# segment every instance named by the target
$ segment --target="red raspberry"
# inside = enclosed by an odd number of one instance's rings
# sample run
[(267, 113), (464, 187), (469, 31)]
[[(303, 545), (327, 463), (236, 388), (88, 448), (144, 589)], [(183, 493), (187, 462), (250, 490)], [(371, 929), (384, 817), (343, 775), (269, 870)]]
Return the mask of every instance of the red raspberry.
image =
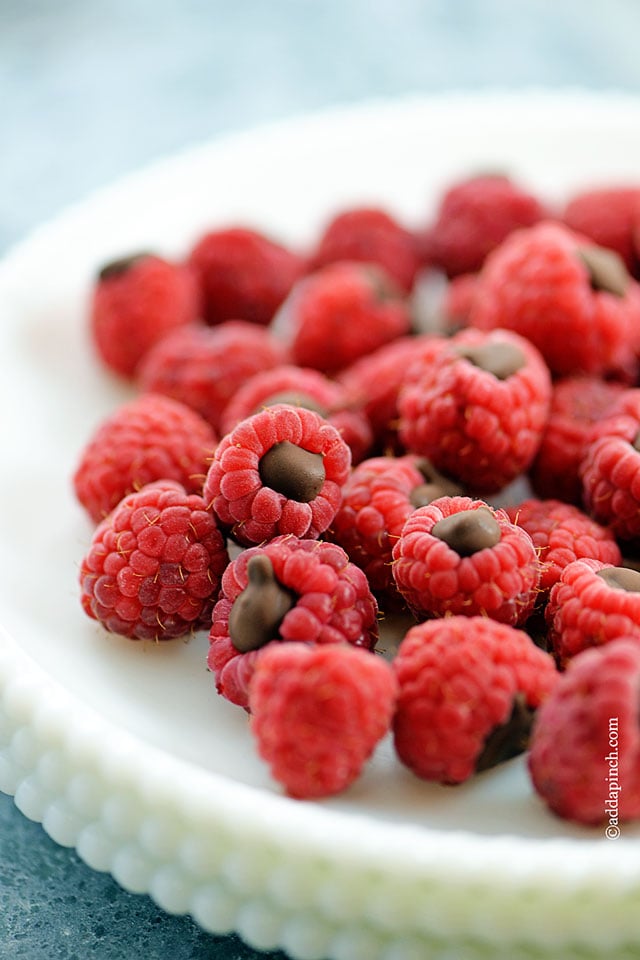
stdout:
[(560, 379), (553, 385), (550, 412), (539, 449), (529, 474), (534, 491), (541, 498), (555, 498), (580, 506), (582, 502), (582, 482), (579, 471), (592, 426), (606, 414), (625, 388), (619, 383), (606, 381), (594, 376), (577, 376)]
[(427, 246), (432, 262), (440, 267), (450, 276), (479, 271), (489, 253), (517, 228), (532, 226), (546, 216), (546, 210), (535, 197), (518, 186), (505, 176), (483, 175), (459, 182), (450, 187), (442, 198), (435, 223), (427, 233)]
[(381, 269), (373, 265), (344, 261), (329, 265), (303, 279), (294, 288), (283, 309), (280, 320), (281, 333), (290, 347), (291, 355), (297, 364), (333, 374), (381, 346), (408, 332), (410, 327), (409, 306)]
[(393, 665), (400, 685), (394, 724), (394, 741), (399, 758), (421, 778), (452, 784), (460, 783), (474, 774), (513, 757), (526, 749), (533, 712), (553, 690), (558, 679), (552, 658), (535, 646), (526, 633), (483, 617), (454, 616), (417, 625), (410, 629), (401, 643)]
[(249, 684), (261, 647), (274, 640), (311, 642), (321, 644), (347, 643), (372, 650), (378, 639), (377, 605), (362, 571), (348, 561), (347, 555), (339, 546), (321, 541), (303, 540), (290, 536), (281, 536), (262, 546), (249, 548), (229, 564), (223, 576), (220, 595), (213, 612), (208, 663), (215, 676), (218, 692), (233, 703), (247, 707)]
[(579, 559), (565, 566), (557, 583), (552, 587), (545, 614), (549, 630), (549, 639), (560, 667), (565, 667), (570, 659), (588, 647), (601, 646), (621, 637), (640, 637), (640, 572), (624, 567), (608, 565), (594, 559)]
[(640, 186), (608, 186), (579, 192), (571, 198), (565, 207), (562, 218), (568, 227), (574, 231), (588, 237), (598, 245), (615, 251), (623, 260), (631, 273), (638, 273), (638, 252), (634, 243), (633, 233), (636, 222), (637, 210), (640, 206)]
[(506, 508), (512, 522), (523, 528), (530, 536), (538, 553), (541, 566), (540, 589), (547, 593), (558, 580), (564, 568), (576, 559), (589, 558), (598, 560), (603, 563), (617, 565), (622, 562), (621, 552), (610, 530), (598, 524), (573, 505), (553, 499), (539, 500), (531, 498), (516, 506)]
[(400, 448), (397, 436), (398, 422), (398, 395), (407, 375), (407, 371), (420, 362), (426, 364), (432, 361), (442, 345), (448, 342), (445, 338), (427, 335), (401, 337), (373, 351), (339, 372), (338, 378), (347, 390), (352, 402), (363, 409), (373, 428), (377, 447), (382, 452), (393, 451)]
[(331, 525), (331, 538), (345, 549), (350, 559), (364, 570), (374, 595), (384, 594), (387, 601), (399, 599), (392, 573), (392, 550), (409, 515), (417, 508), (443, 495), (460, 494), (461, 490), (445, 478), (438, 475), (428, 463), (412, 456), (397, 457), (382, 457), (367, 459), (355, 468), (343, 488), (342, 503)]
[(113, 511), (96, 529), (88, 552), (80, 565), (81, 604), (88, 616), (99, 621), (107, 630), (132, 639), (168, 640), (205, 627), (210, 621), (213, 604), (228, 557), (224, 540), (201, 497), (188, 493), (178, 484), (166, 480), (148, 485), (123, 499)]
[(260, 324), (268, 324), (294, 283), (304, 272), (304, 262), (297, 254), (256, 231), (241, 227), (230, 227), (209, 232), (201, 237), (190, 254), (189, 262), (198, 276), (203, 295), (205, 320), (210, 324), (217, 324), (229, 319), (240, 319)]
[(495, 330), (489, 334), (469, 328), (454, 336), (421, 371), (421, 376), (411, 376), (399, 394), (400, 438), (409, 452), (425, 456), (439, 469), (478, 493), (492, 493), (500, 490), (529, 468), (537, 451), (547, 419), (551, 393), (551, 383), (548, 369), (537, 350), (523, 338), (504, 330)]
[(640, 686), (640, 645), (635, 639), (619, 639), (602, 648), (581, 653), (572, 662), (538, 712), (533, 726), (528, 764), (534, 788), (552, 811), (560, 817), (591, 825), (609, 822), (605, 836), (615, 839), (619, 834), (619, 822), (640, 818), (640, 731), (638, 725), (638, 690)]
[(614, 374), (627, 378), (635, 376), (640, 324), (640, 295), (637, 284), (631, 279), (616, 254), (594, 245), (560, 224), (547, 222), (513, 234), (489, 256), (480, 276), (470, 316), (471, 324), (483, 329), (508, 328), (527, 338), (540, 350), (552, 372), (559, 376), (583, 373), (595, 375)]
[(184, 403), (202, 415), (217, 432), (223, 432), (220, 422), (223, 410), (238, 388), (256, 373), (268, 369), (284, 361), (284, 350), (266, 329), (244, 321), (227, 321), (213, 328), (193, 325), (185, 327), (166, 337), (148, 353), (139, 370), (139, 385), (145, 390), (165, 394)]
[(144, 394), (120, 407), (99, 425), (81, 455), (73, 480), (76, 496), (96, 523), (107, 515), (125, 495), (153, 481), (166, 479), (180, 482), (189, 493), (201, 493), (204, 479), (216, 445), (216, 438), (209, 424), (196, 413), (179, 402), (160, 395)]
[(416, 510), (409, 516), (393, 549), (393, 573), (398, 589), (418, 619), (456, 614), (472, 617), (478, 613), (514, 626), (524, 623), (534, 608), (540, 575), (540, 565), (531, 538), (523, 529), (512, 524), (504, 510), (492, 508), (482, 501), (463, 497), (443, 497)]
[(92, 337), (102, 361), (113, 371), (126, 377), (133, 377), (141, 360), (150, 348), (170, 331), (195, 321), (200, 313), (200, 296), (195, 276), (189, 268), (150, 254), (139, 254), (107, 264), (100, 272), (93, 291), (90, 321)]
[(347, 210), (335, 216), (325, 228), (311, 257), (311, 268), (315, 270), (338, 261), (358, 261), (378, 264), (399, 287), (407, 293), (411, 290), (420, 265), (416, 242), (411, 233), (383, 209), (362, 207)]
[(333, 426), (313, 411), (285, 404), (276, 404), (246, 419), (222, 439), (216, 450), (204, 484), (203, 495), (222, 525), (238, 543), (245, 545), (263, 542), (281, 534), (291, 533), (298, 537), (317, 538), (330, 524), (341, 502), (341, 488), (350, 473), (350, 450)]
[(236, 391), (224, 411), (221, 422), (221, 433), (228, 433), (242, 420), (263, 408), (278, 402), (284, 402), (314, 410), (322, 416), (338, 430), (351, 450), (352, 462), (357, 463), (368, 453), (372, 443), (372, 430), (366, 415), (359, 409), (351, 409), (351, 402), (346, 390), (342, 385), (331, 380), (318, 371), (289, 365), (283, 365), (255, 375), (248, 380)]
[(609, 410), (606, 416), (593, 426), (586, 445), (586, 451), (580, 469), (583, 486), (583, 499), (587, 511), (599, 522), (610, 525), (613, 532), (621, 540), (637, 542), (640, 538), (640, 389), (624, 390)]
[(251, 730), (256, 738), (259, 754), (270, 766), (273, 777), (284, 786), (289, 796), (304, 799), (337, 795), (356, 780), (377, 744), (390, 729), (397, 687), (392, 667), (379, 656), (347, 646), (316, 647), (305, 644), (270, 644), (259, 656), (250, 689)]

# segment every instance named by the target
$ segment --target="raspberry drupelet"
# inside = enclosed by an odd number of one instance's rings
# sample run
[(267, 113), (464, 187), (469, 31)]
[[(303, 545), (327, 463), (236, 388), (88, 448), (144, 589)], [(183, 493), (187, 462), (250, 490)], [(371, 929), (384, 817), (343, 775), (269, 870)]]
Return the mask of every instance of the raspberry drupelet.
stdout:
[(336, 428), (350, 448), (353, 463), (358, 463), (367, 455), (373, 442), (371, 426), (365, 413), (353, 403), (345, 388), (318, 371), (289, 365), (281, 365), (260, 373), (256, 374), (239, 387), (226, 406), (221, 419), (221, 433), (228, 433), (242, 420), (265, 407), (284, 402), (314, 410), (322, 416)]
[(332, 375), (381, 346), (409, 332), (411, 323), (408, 301), (383, 270), (375, 265), (343, 260), (327, 266), (307, 276), (295, 285), (275, 323), (291, 353), (292, 358), (297, 365), (317, 369)]
[(628, 381), (636, 377), (640, 324), (640, 297), (638, 285), (630, 276), (620, 258), (612, 251), (597, 246), (559, 223), (546, 222), (511, 235), (488, 257), (478, 280), (477, 294), (472, 303), (469, 323), (481, 329), (507, 328), (529, 339), (539, 350), (554, 375), (589, 374), (599, 376), (612, 375)]
[(544, 596), (559, 579), (564, 568), (576, 559), (589, 558), (608, 564), (618, 565), (623, 561), (620, 549), (610, 530), (597, 523), (575, 506), (556, 499), (540, 500), (531, 498), (515, 506), (505, 508), (511, 521), (524, 529), (530, 536), (538, 552), (541, 568), (540, 590)]
[(293, 285), (304, 272), (306, 263), (298, 254), (255, 230), (240, 225), (211, 231), (200, 237), (190, 254), (188, 261), (200, 283), (204, 308), (204, 317), (207, 323), (213, 325), (232, 319), (239, 319), (264, 325), (268, 324)]
[(88, 616), (100, 622), (108, 631), (136, 640), (169, 640), (208, 626), (222, 574), (229, 560), (224, 540), (202, 498), (194, 494), (187, 494), (180, 484), (159, 480), (124, 498), (96, 529), (80, 570), (81, 603)]
[(275, 404), (244, 420), (222, 439), (216, 450), (204, 483), (203, 496), (223, 527), (238, 543), (246, 546), (263, 542), (286, 533), (315, 540), (328, 528), (341, 502), (341, 489), (349, 474), (351, 461), (350, 449), (335, 428), (314, 411), (286, 404)]
[(395, 606), (400, 599), (392, 573), (392, 550), (409, 515), (416, 509), (444, 495), (460, 495), (463, 491), (454, 483), (438, 473), (426, 460), (407, 455), (400, 457), (378, 457), (365, 460), (355, 468), (343, 488), (342, 503), (331, 525), (330, 532), (331, 538), (345, 549), (351, 560), (363, 569), (379, 602)]
[(399, 685), (394, 725), (394, 744), (399, 757), (418, 777), (447, 784), (461, 783), (475, 774), (514, 757), (527, 748), (534, 712), (556, 687), (558, 676), (551, 657), (536, 647), (524, 632), (486, 618), (453, 616), (420, 624), (411, 628), (402, 641), (393, 664)]
[(300, 641), (319, 644), (347, 643), (372, 651), (378, 639), (377, 605), (363, 572), (350, 562), (345, 552), (337, 545), (321, 541), (305, 540), (285, 535), (244, 551), (230, 563), (223, 575), (219, 598), (213, 610), (208, 665), (214, 674), (218, 692), (232, 702), (244, 707), (248, 705), (249, 683), (262, 648), (272, 641)]
[(578, 559), (567, 565), (551, 591), (545, 613), (549, 634), (549, 641), (559, 666), (563, 669), (572, 658), (588, 647), (601, 646), (621, 637), (640, 637), (640, 571), (623, 566), (608, 565), (594, 559)]
[(315, 270), (338, 261), (358, 261), (378, 264), (399, 287), (407, 293), (412, 289), (420, 264), (417, 246), (414, 236), (384, 209), (370, 207), (348, 209), (338, 214), (326, 225), (310, 258), (310, 268)]
[(185, 265), (172, 262), (152, 254), (140, 253), (108, 263), (100, 271), (93, 290), (90, 312), (90, 329), (94, 344), (103, 363), (112, 371), (127, 378), (133, 377), (141, 360), (152, 346), (171, 331), (196, 321), (200, 317), (201, 304), (198, 286), (193, 271)]
[(445, 496), (417, 509), (409, 516), (393, 549), (393, 575), (398, 589), (417, 619), (457, 614), (471, 617), (480, 614), (513, 626), (523, 625), (534, 608), (540, 579), (540, 565), (535, 547), (527, 532), (511, 523), (505, 510), (492, 508), (483, 501), (460, 496)]
[(165, 396), (150, 393), (141, 395), (119, 407), (98, 426), (83, 450), (73, 477), (74, 490), (77, 498), (95, 522), (100, 521), (126, 495), (153, 481), (168, 479), (181, 483), (189, 493), (200, 493), (217, 441), (211, 426), (193, 410), (181, 403)]
[(221, 426), (221, 417), (224, 409), (239, 387), (255, 374), (267, 370), (284, 361), (286, 352), (265, 328), (244, 321), (230, 320), (213, 327), (201, 325), (189, 325), (166, 337), (149, 351), (139, 368), (138, 383), (143, 390), (167, 395), (186, 404), (206, 419), (218, 433), (226, 432)]
[(583, 505), (582, 484), (580, 466), (585, 454), (586, 446), (593, 425), (606, 415), (625, 388), (623, 384), (593, 376), (576, 376), (559, 379), (553, 384), (549, 416), (536, 457), (529, 472), (529, 478), (537, 497), (557, 499), (579, 506)]
[(293, 644), (271, 644), (260, 653), (250, 687), (249, 707), (251, 715), (251, 729), (256, 739), (259, 755), (269, 764), (273, 777), (283, 785), (288, 795), (302, 799), (317, 798), (339, 794), (357, 779), (377, 744), (390, 729), (397, 689), (395, 675), (390, 665), (379, 656), (345, 645), (315, 646), (297, 643)]
[(419, 369), (418, 363), (410, 372), (398, 397), (400, 420), (399, 436), (407, 451), (428, 458), (435, 467), (478, 494), (491, 494), (499, 491), (529, 468), (538, 449), (547, 420), (551, 393), (551, 382), (549, 372), (539, 352), (524, 338), (505, 330), (485, 332), (467, 328), (455, 336)]
[(545, 217), (546, 210), (538, 199), (505, 176), (499, 175), (483, 175), (470, 178), (454, 184), (445, 192), (440, 202), (435, 222), (426, 233), (424, 243), (432, 262), (452, 277), (461, 274), (477, 272), (482, 266), (488, 254), (516, 229), (533, 225)]
[(585, 445), (585, 454), (580, 466), (584, 506), (589, 513), (596, 521), (610, 526), (615, 536), (636, 546), (640, 541), (640, 389), (636, 388), (623, 391), (602, 419), (593, 425)]
[(622, 259), (630, 273), (635, 276), (640, 275), (640, 263), (639, 252), (634, 239), (634, 230), (640, 219), (640, 185), (594, 187), (577, 193), (568, 200), (562, 215), (562, 220), (570, 229), (587, 237), (599, 246), (615, 251)]
[(614, 840), (620, 835), (619, 823), (640, 818), (640, 729), (638, 725), (638, 690), (640, 686), (640, 644), (636, 638), (621, 638), (602, 648), (584, 651), (573, 660), (537, 713), (531, 734), (528, 767), (535, 790), (553, 812), (563, 818), (590, 825), (608, 822), (606, 836)]

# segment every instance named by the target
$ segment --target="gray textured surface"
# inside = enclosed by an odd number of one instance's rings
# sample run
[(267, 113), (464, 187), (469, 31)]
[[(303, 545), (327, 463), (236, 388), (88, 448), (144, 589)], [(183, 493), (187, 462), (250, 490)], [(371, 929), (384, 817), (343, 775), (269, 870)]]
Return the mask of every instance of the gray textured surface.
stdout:
[[(0, 252), (69, 203), (80, 200), (96, 187), (163, 154), (232, 129), (333, 104), (412, 92), (499, 86), (578, 86), (640, 91), (640, 63), (637, 56), (640, 10), (637, 0), (523, 0), (316, 0), (232, 0), (0, 0)], [(39, 826), (26, 821), (8, 798), (0, 795), (0, 958), (14, 960), (127, 960), (134, 958), (184, 960), (248, 960), (259, 956), (235, 938), (214, 938), (200, 931), (189, 919), (166, 916), (147, 898), (126, 894), (108, 877), (91, 872), (72, 852), (55, 845)]]

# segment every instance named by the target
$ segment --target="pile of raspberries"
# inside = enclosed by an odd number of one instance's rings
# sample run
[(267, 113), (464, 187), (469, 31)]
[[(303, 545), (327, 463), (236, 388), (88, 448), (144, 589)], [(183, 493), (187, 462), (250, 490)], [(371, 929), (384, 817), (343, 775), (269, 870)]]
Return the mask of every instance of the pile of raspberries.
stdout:
[(423, 222), (410, 228), (379, 206), (334, 212), (304, 251), (240, 224), (199, 235), (179, 262), (152, 252), (135, 253), (103, 266), (95, 280), (89, 322), (95, 352), (106, 372), (131, 384), (131, 398), (100, 424), (80, 452), (73, 479), (76, 496), (95, 528), (79, 570), (81, 607), (107, 631), (134, 640), (157, 642), (209, 631), (208, 665), (218, 694), (245, 710), (258, 753), (288, 796), (320, 799), (347, 789), (359, 776), (381, 740), (389, 735), (400, 763), (425, 780), (455, 786), (526, 751), (531, 784), (549, 811), (582, 824), (604, 824), (611, 815), (611, 723), (615, 721), (616, 818), (640, 818), (640, 189), (629, 184), (586, 188), (556, 209), (507, 176), (475, 176), (452, 184)]

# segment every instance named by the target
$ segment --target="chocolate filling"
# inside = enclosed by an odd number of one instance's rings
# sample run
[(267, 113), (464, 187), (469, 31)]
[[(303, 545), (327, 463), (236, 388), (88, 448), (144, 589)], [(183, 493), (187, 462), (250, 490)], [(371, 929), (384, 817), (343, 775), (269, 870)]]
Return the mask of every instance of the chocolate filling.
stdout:
[(436, 522), (431, 531), (432, 535), (444, 541), (461, 556), (469, 556), (483, 549), (495, 546), (501, 540), (501, 531), (498, 523), (489, 509), (484, 507), (461, 511)]
[(265, 554), (256, 554), (250, 558), (247, 565), (248, 585), (238, 596), (231, 607), (228, 624), (229, 634), (233, 646), (242, 654), (257, 649), (278, 637), (278, 630), (286, 613), (295, 605), (295, 598), (293, 593), (282, 586), (276, 578), (270, 558)]
[(152, 255), (150, 252), (140, 252), (135, 254), (113, 260), (104, 265), (100, 270), (98, 274), (98, 279), (102, 281), (125, 273), (140, 261)]
[(326, 418), (328, 411), (323, 407), (312, 397), (308, 394), (292, 390), (279, 392), (264, 399), (256, 412), (261, 409), (279, 404), (287, 404), (292, 406), (301, 407), (315, 412)]
[(521, 349), (514, 344), (504, 341), (495, 340), (478, 346), (461, 347), (457, 351), (460, 355), (479, 368), (494, 375), (498, 380), (506, 380), (525, 365), (526, 359)]
[(427, 505), (442, 496), (460, 496), (463, 492), (462, 488), (456, 483), (436, 470), (432, 463), (427, 458), (421, 458), (415, 465), (424, 478), (425, 482), (415, 487), (409, 495), (410, 502), (416, 509)]
[(630, 592), (640, 592), (640, 572), (636, 570), (625, 567), (607, 567), (597, 571), (597, 575), (610, 587)]
[(291, 500), (306, 503), (312, 501), (319, 493), (325, 481), (325, 473), (322, 454), (313, 453), (288, 441), (281, 441), (268, 450), (259, 460), (259, 472), (262, 483)]
[(497, 765), (518, 755), (527, 749), (535, 711), (528, 706), (523, 693), (517, 693), (514, 698), (512, 711), (509, 718), (506, 722), (495, 727), (487, 737), (483, 748), (476, 761), (476, 771), (480, 772)]
[(591, 288), (596, 291), (605, 291), (620, 297), (624, 296), (628, 287), (630, 277), (623, 260), (618, 254), (611, 250), (594, 245), (577, 248), (577, 255), (588, 270)]

